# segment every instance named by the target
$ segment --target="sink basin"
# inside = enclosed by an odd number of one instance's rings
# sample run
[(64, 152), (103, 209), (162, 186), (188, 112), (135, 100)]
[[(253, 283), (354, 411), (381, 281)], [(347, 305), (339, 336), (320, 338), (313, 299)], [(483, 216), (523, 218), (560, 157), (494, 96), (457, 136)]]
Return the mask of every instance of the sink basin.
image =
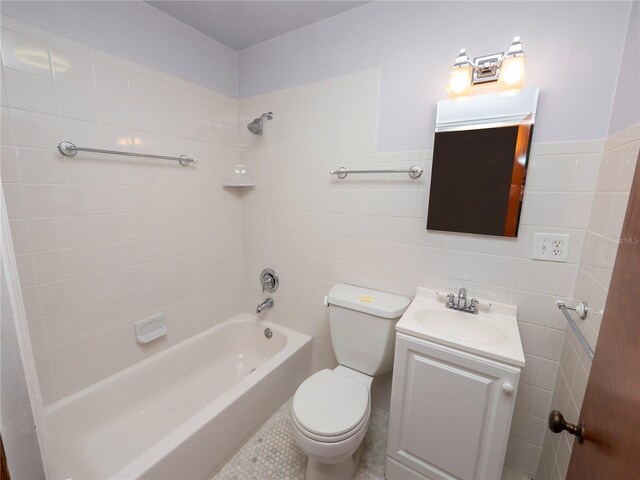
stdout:
[(505, 342), (509, 338), (508, 334), (502, 326), (486, 321), (486, 316), (481, 314), (475, 315), (447, 309), (441, 308), (435, 309), (431, 308), (417, 311), (415, 314), (417, 320), (426, 330), (431, 331), (435, 334), (446, 336), (452, 339), (486, 345), (496, 344)]
[(446, 308), (444, 299), (434, 290), (418, 288), (416, 296), (396, 326), (398, 332), (427, 340), (518, 366), (524, 366), (524, 356), (517, 323), (517, 307), (505, 304), (481, 302), (478, 314), (471, 314)]

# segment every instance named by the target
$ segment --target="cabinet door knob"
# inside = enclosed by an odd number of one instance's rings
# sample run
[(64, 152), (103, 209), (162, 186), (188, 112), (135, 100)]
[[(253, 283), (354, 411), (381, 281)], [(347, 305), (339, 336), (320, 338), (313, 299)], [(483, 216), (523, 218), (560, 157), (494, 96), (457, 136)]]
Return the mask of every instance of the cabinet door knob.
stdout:
[(505, 382), (504, 384), (503, 382), (502, 388), (505, 393), (505, 394), (510, 395), (512, 394), (514, 390), (514, 386), (510, 383), (509, 382)]

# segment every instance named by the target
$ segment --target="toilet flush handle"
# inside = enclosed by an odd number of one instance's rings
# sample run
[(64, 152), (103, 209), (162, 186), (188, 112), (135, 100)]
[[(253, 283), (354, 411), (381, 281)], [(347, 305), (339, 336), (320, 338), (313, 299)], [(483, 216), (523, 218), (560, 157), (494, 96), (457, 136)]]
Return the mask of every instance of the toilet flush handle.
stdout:
[(328, 307), (329, 306), (328, 297), (329, 296), (325, 296), (324, 298), (324, 302), (323, 302), (325, 307)]

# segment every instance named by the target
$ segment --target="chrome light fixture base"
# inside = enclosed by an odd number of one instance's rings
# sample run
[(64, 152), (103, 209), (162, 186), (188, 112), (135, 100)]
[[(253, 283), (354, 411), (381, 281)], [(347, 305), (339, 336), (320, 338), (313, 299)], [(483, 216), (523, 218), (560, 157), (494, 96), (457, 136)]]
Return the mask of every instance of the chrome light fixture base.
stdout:
[(472, 85), (496, 81), (498, 80), (500, 73), (501, 62), (504, 56), (503, 52), (474, 58), (473, 65)]

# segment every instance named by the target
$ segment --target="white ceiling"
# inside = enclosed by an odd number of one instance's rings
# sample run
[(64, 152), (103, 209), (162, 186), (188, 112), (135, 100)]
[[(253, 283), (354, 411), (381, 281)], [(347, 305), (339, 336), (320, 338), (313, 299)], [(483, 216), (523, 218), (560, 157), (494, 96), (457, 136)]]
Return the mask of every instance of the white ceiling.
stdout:
[(156, 1), (151, 0), (147, 3), (233, 49), (239, 51), (272, 38), (368, 3), (367, 1), (302, 0), (294, 1), (240, 1)]

